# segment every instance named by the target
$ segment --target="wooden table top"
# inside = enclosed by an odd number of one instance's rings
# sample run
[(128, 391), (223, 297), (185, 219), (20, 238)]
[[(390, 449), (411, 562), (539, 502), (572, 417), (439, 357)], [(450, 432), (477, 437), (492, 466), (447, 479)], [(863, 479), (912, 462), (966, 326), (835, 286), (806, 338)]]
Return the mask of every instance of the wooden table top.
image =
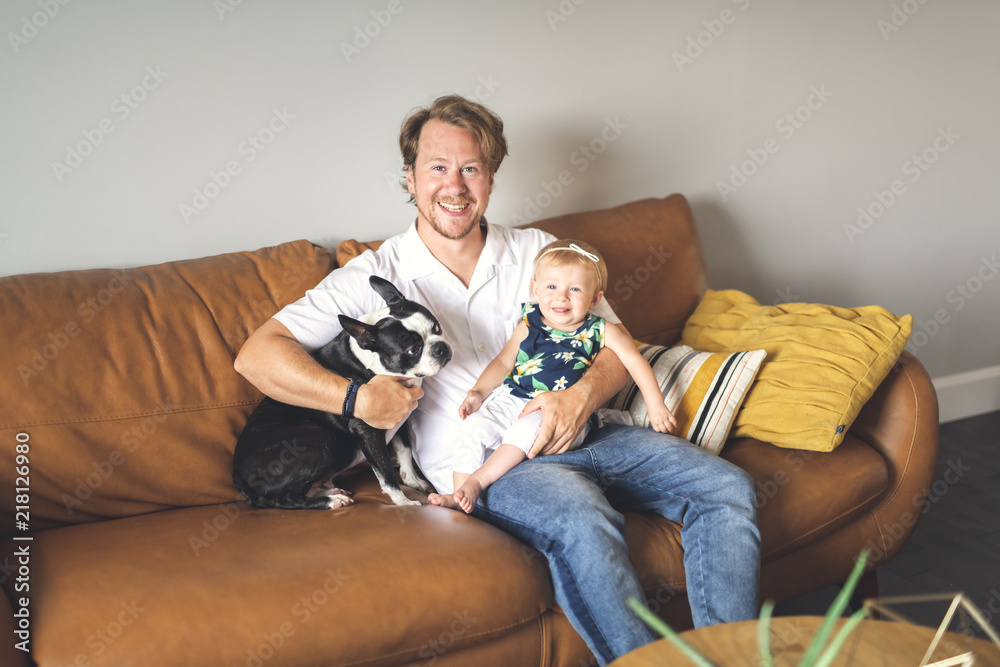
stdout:
[[(904, 623), (866, 619), (851, 635), (832, 664), (841, 667), (919, 666), (934, 636), (936, 629)], [(684, 632), (680, 635), (686, 642), (719, 667), (760, 667), (757, 637), (757, 620), (718, 625)], [(817, 616), (772, 617), (771, 624), (771, 642), (776, 667), (792, 667), (798, 664), (822, 618)], [(976, 667), (989, 666), (1000, 667), (1000, 648), (988, 641), (950, 632), (943, 636), (929, 663), (973, 651)], [(612, 663), (610, 667), (654, 667), (681, 666), (693, 664), (665, 638), (627, 654)]]

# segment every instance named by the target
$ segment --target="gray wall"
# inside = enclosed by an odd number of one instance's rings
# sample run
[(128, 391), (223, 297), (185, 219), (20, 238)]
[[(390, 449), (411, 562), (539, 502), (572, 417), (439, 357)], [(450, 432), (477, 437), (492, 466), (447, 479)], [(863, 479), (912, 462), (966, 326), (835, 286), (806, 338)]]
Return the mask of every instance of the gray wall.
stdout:
[(513, 152), (500, 170), (489, 217), (503, 225), (677, 192), (689, 196), (704, 235), (714, 288), (741, 288), (765, 303), (798, 300), (849, 306), (880, 304), (918, 320), (911, 346), (936, 378), (1000, 365), (1000, 286), (998, 206), (1000, 4), (990, 0), (809, 2), (746, 0), (698, 2), (555, 0), (484, 3), (393, 0), (354, 2), (236, 0), (132, 1), (5, 0), (0, 8), (0, 85), (4, 98), (0, 143), (0, 275), (102, 266), (121, 267), (258, 247), (304, 237), (322, 243), (383, 237), (404, 228), (413, 214), (395, 183), (399, 168), (395, 134), (406, 111), (448, 91), (477, 97), (504, 116)]

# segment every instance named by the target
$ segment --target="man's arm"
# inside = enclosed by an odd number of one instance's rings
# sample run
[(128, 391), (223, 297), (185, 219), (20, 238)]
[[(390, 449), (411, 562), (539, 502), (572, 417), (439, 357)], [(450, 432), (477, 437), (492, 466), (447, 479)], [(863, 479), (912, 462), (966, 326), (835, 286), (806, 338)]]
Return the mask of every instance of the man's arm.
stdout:
[(544, 455), (562, 453), (568, 450), (591, 414), (603, 405), (621, 389), (628, 378), (628, 372), (612, 350), (605, 348), (600, 351), (589, 368), (580, 380), (565, 390), (544, 392), (529, 401), (522, 412), (522, 416), (539, 409), (543, 410), (543, 418), (539, 433), (527, 457), (532, 458), (540, 454)]
[[(341, 414), (349, 380), (327, 370), (317, 363), (283, 324), (273, 317), (252, 333), (241, 349), (234, 363), (235, 370), (267, 396), (284, 403)], [(378, 375), (358, 390), (353, 414), (375, 428), (390, 429), (402, 422), (416, 406), (424, 391), (418, 387), (405, 387), (399, 378)]]

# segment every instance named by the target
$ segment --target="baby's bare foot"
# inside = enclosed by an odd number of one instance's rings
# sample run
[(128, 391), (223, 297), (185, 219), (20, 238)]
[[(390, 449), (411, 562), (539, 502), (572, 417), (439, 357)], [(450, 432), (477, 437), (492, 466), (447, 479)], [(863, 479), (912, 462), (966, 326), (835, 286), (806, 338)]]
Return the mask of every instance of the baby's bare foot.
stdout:
[(482, 490), (482, 485), (473, 477), (469, 477), (463, 485), (453, 494), (454, 500), (462, 510), (467, 513), (471, 513), (475, 505)]
[(428, 495), (428, 501), (433, 505), (444, 507), (457, 510), (461, 509), (461, 508), (455, 499), (454, 494), (439, 494), (433, 493)]

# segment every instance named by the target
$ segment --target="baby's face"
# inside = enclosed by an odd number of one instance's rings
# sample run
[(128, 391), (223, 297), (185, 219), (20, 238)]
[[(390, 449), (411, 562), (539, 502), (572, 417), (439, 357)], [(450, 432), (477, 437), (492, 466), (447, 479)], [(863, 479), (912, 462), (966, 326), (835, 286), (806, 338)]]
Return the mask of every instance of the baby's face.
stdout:
[(543, 259), (536, 268), (535, 276), (532, 282), (532, 294), (538, 303), (543, 319), (547, 325), (565, 331), (571, 331), (579, 327), (586, 317), (588, 310), (597, 303), (601, 295), (597, 291), (597, 277), (594, 271), (575, 263), (556, 265)]

